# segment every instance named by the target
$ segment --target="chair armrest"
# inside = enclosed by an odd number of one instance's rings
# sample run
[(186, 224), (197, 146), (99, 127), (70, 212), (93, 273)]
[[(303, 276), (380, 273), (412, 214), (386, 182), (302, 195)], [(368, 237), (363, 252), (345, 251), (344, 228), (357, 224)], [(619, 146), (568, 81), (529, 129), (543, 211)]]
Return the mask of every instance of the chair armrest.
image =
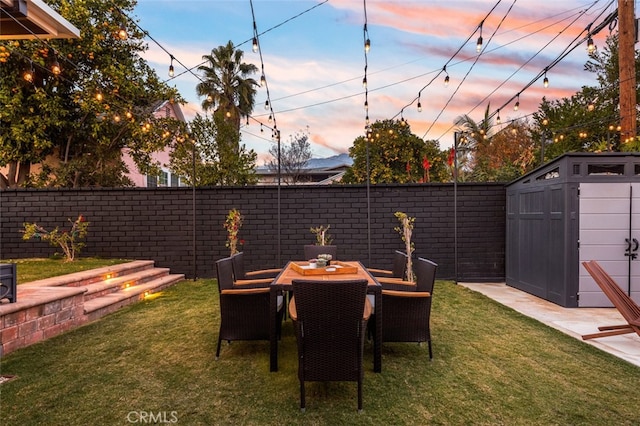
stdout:
[(246, 295), (257, 294), (268, 293), (270, 290), (270, 288), (263, 288), (240, 289), (226, 289), (221, 291), (222, 296), (223, 295)]
[(380, 284), (387, 284), (404, 285), (408, 287), (415, 287), (416, 283), (414, 282), (403, 280), (399, 278), (375, 277)]
[(274, 279), (272, 278), (265, 278), (261, 279), (241, 280), (235, 280), (233, 284), (235, 285), (233, 286), (241, 286), (257, 284), (270, 284), (272, 283)]
[(372, 307), (368, 297), (366, 299), (365, 297), (365, 302), (363, 316), (363, 320), (368, 320), (370, 317), (372, 313)]
[[(293, 296), (290, 301), (289, 306), (289, 314), (292, 320), (295, 321), (297, 320), (297, 311), (295, 303), (295, 296)], [(370, 302), (368, 298), (365, 298), (365, 302), (363, 314), (363, 320), (368, 320), (372, 313), (372, 307)]]
[(274, 277), (282, 271), (282, 268), (276, 268), (272, 269), (268, 269), (258, 270), (247, 272), (246, 271), (245, 276), (254, 279), (259, 279), (266, 275), (270, 276), (274, 276)]
[(368, 272), (375, 276), (377, 273), (377, 275), (388, 276), (390, 279), (393, 275), (393, 272), (390, 270), (381, 269), (371, 268), (367, 268)]
[(293, 321), (296, 321), (297, 319), (297, 312), (295, 302), (295, 296), (292, 296), (290, 300), (289, 307), (289, 315)]
[(426, 298), (431, 297), (430, 292), (421, 292), (409, 291), (387, 290), (382, 289), (382, 295), (392, 296), (396, 297), (417, 298)]

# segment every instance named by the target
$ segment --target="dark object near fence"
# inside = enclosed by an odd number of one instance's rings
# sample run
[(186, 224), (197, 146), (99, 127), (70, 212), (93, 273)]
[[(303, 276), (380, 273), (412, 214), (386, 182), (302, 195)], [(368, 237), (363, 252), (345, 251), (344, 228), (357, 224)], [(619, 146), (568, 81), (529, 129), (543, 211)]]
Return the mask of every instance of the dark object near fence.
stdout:
[(0, 264), (0, 300), (7, 298), (11, 303), (15, 303), (17, 299), (17, 287), (16, 264), (10, 263), (12, 264)]

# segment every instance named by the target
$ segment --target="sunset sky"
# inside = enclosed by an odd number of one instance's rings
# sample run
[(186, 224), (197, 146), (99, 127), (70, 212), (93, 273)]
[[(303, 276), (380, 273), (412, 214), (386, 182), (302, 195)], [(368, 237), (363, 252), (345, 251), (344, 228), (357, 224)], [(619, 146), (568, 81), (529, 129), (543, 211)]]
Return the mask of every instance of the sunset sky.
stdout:
[[(367, 56), (368, 105), (370, 121), (404, 117), (409, 122), (412, 132), (421, 138), (438, 140), (442, 149), (453, 145), (454, 118), (466, 113), (479, 122), (489, 104), (492, 113), (519, 93), (519, 110), (514, 111), (515, 98), (499, 112), (502, 121), (528, 116), (537, 109), (543, 97), (554, 99), (572, 95), (583, 86), (596, 84), (594, 74), (585, 71), (587, 26), (597, 27), (617, 7), (617, 1), (605, 0), (412, 1), (300, 0), (279, 1), (257, 0), (139, 0), (134, 13), (141, 28), (149, 33), (147, 60), (170, 85), (175, 86), (189, 103), (182, 108), (188, 120), (201, 110), (202, 99), (195, 92), (202, 56), (230, 40), (244, 52), (244, 61), (264, 70), (276, 124), (284, 144), (295, 134), (308, 128), (313, 157), (326, 157), (348, 151), (355, 138), (364, 134), (365, 119), (363, 78), (365, 74), (364, 31), (365, 14), (371, 49)], [(269, 126), (269, 111), (264, 109), (267, 93), (264, 87), (258, 89), (254, 111), (249, 126), (242, 127), (242, 143), (259, 153), (258, 165), (269, 158), (267, 152), (272, 143), (270, 130), (259, 123)], [(607, 26), (592, 38), (597, 46), (603, 46), (611, 29)], [(262, 53), (252, 53), (254, 15)], [(481, 21), (484, 50), (479, 55), (475, 49)], [(175, 77), (169, 80), (170, 55), (174, 56)], [(546, 67), (550, 87), (544, 88), (542, 75)], [(444, 86), (444, 65), (451, 81)], [(417, 112), (418, 95), (423, 110)], [(558, 62), (567, 50), (573, 48), (570, 53)], [(260, 80), (261, 71), (253, 77)]]

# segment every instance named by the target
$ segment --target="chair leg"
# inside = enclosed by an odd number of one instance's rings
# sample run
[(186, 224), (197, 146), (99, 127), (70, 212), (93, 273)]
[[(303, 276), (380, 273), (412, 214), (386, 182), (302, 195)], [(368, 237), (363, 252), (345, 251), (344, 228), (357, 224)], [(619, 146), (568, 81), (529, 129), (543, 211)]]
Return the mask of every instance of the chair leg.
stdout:
[(221, 347), (221, 339), (220, 335), (219, 335), (217, 343), (216, 358), (216, 360), (219, 359), (219, 355)]
[(301, 380), (300, 383), (300, 407), (302, 412), (305, 412), (306, 405), (305, 396), (305, 385), (303, 380)]
[(428, 341), (429, 357), (431, 362), (433, 359), (432, 348), (432, 344), (430, 338)]

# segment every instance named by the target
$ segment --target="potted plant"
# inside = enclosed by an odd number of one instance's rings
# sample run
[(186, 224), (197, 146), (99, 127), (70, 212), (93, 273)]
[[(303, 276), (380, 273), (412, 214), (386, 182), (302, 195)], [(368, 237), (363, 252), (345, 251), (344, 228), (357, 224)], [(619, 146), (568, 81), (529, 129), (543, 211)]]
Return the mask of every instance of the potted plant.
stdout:
[(406, 213), (400, 212), (396, 212), (394, 215), (402, 225), (394, 228), (400, 235), (404, 243), (407, 256), (407, 262), (406, 277), (407, 281), (415, 282), (415, 278), (412, 267), (412, 255), (415, 250), (414, 244), (411, 240), (412, 235), (412, 231), (414, 227), (415, 218), (409, 217)]
[(319, 258), (322, 255), (328, 255), (332, 257), (329, 260), (336, 258), (337, 252), (337, 246), (332, 244), (333, 238), (328, 232), (330, 225), (322, 226), (315, 227), (311, 227), (310, 230), (315, 236), (316, 240), (316, 244), (309, 244), (304, 246), (305, 259)]

